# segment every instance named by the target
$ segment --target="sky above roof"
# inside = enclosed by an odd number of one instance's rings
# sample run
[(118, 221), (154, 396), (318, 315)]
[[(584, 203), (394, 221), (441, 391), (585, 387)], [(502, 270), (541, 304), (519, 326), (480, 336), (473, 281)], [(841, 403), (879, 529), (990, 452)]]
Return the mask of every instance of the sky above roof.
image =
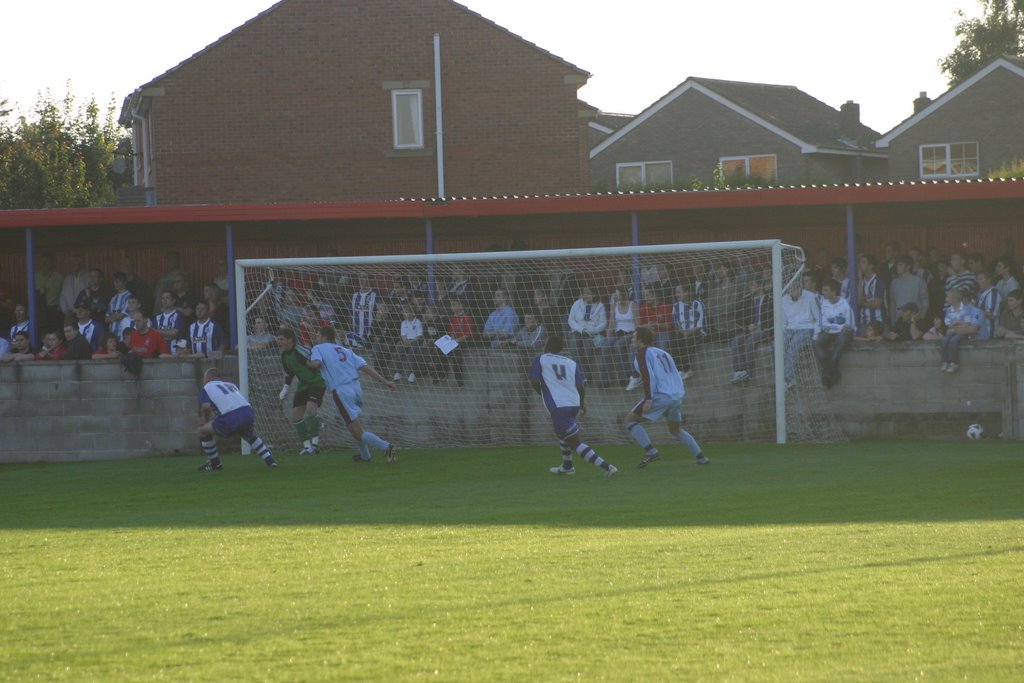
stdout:
[[(923, 90), (934, 99), (948, 88), (936, 62), (953, 49), (958, 8), (971, 17), (979, 14), (979, 0), (862, 0), (854, 5), (813, 0), (733, 0), (727, 4), (652, 0), (615, 0), (462, 0), (463, 5), (593, 75), (579, 97), (604, 111), (637, 114), (690, 76), (795, 86), (836, 109), (848, 99), (860, 103), (862, 122), (883, 134), (912, 114), (912, 100)], [(61, 99), (68, 89), (79, 100), (95, 97), (101, 105), (121, 100), (137, 87), (158, 76), (274, 4), (274, 0), (182, 0), (126, 4), (112, 0), (48, 0), (44, 2), (18, 2), (4, 8), (5, 37), (0, 43), (0, 99), (27, 113), (45, 90)]]

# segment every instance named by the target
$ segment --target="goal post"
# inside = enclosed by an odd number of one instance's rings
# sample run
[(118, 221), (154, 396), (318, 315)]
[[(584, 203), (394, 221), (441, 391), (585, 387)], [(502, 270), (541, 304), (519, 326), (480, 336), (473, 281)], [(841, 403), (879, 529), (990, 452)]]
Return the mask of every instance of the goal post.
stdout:
[[(283, 453), (298, 442), (291, 423), (292, 397), (278, 401), (283, 372), (272, 336), (281, 325), (293, 328), (301, 348), (309, 348), (320, 325), (334, 325), (339, 340), (400, 386), (394, 392), (363, 376), (366, 427), (404, 447), (446, 447), (551, 443), (553, 438), (545, 409), (526, 379), (530, 358), (542, 351), (544, 338), (555, 332), (565, 339), (565, 354), (576, 358), (587, 378), (587, 414), (580, 426), (592, 443), (630, 443), (621, 418), (638, 401), (638, 392), (627, 392), (633, 355), (629, 330), (641, 323), (657, 329), (657, 344), (670, 352), (685, 375), (684, 425), (701, 441), (831, 441), (842, 437), (824, 399), (809, 342), (798, 351), (793, 389), (786, 390), (786, 357), (782, 295), (805, 267), (803, 250), (776, 240), (747, 241), (578, 249), (418, 255), (271, 259), (240, 259), (235, 262), (240, 388), (256, 408), (258, 431)], [(763, 312), (773, 331), (762, 339), (738, 340), (758, 288), (771, 293), (772, 310)], [(331, 401), (324, 398), (322, 441), (331, 447), (353, 445)], [(463, 335), (468, 327), (473, 334), (447, 356), (433, 342), (442, 335)]]

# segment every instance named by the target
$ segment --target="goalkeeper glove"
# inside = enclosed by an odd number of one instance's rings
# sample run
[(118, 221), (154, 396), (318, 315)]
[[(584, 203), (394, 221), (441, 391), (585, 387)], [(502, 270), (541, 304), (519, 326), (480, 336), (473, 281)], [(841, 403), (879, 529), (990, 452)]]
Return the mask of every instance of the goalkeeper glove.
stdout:
[(288, 386), (287, 384), (282, 387), (282, 388), (279, 394), (279, 400), (284, 400), (288, 392)]

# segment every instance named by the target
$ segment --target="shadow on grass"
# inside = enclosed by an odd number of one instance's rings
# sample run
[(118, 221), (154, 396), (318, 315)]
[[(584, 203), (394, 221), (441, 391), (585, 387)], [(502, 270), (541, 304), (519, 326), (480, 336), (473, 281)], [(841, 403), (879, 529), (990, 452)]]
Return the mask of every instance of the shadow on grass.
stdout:
[(557, 447), (404, 452), (398, 465), (352, 463), (347, 452), (324, 454), (315, 458), (281, 457), (281, 467), (271, 471), (252, 456), (226, 456), (222, 472), (196, 472), (202, 458), (164, 458), (128, 461), (0, 466), (0, 525), (1, 529), (177, 527), (392, 525), (534, 525), (618, 528), (830, 524), (877, 522), (925, 522), (1024, 519), (1024, 500), (1019, 485), (1024, 479), (1024, 459), (1014, 443), (869, 442), (828, 445), (722, 445), (709, 450), (713, 464), (699, 467), (678, 447), (665, 447), (662, 461), (637, 471), (638, 449), (622, 446), (600, 447), (600, 452), (622, 470), (616, 478), (606, 480), (598, 469), (577, 459), (575, 477), (554, 477), (546, 469), (560, 460)]

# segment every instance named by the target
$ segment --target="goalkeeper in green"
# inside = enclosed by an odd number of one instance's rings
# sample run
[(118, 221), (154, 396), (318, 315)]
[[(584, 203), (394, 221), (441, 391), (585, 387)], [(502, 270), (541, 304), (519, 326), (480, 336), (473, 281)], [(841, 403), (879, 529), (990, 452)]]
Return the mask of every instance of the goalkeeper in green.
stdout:
[(319, 442), (321, 422), (317, 414), (327, 387), (320, 373), (307, 365), (308, 356), (303, 354), (296, 346), (296, 334), (291, 328), (281, 327), (277, 332), (276, 341), (281, 353), (281, 362), (285, 372), (284, 385), (279, 394), (279, 400), (285, 400), (292, 380), (297, 377), (299, 381), (298, 389), (293, 396), (292, 422), (303, 446), (298, 455), (314, 455), (320, 451)]

